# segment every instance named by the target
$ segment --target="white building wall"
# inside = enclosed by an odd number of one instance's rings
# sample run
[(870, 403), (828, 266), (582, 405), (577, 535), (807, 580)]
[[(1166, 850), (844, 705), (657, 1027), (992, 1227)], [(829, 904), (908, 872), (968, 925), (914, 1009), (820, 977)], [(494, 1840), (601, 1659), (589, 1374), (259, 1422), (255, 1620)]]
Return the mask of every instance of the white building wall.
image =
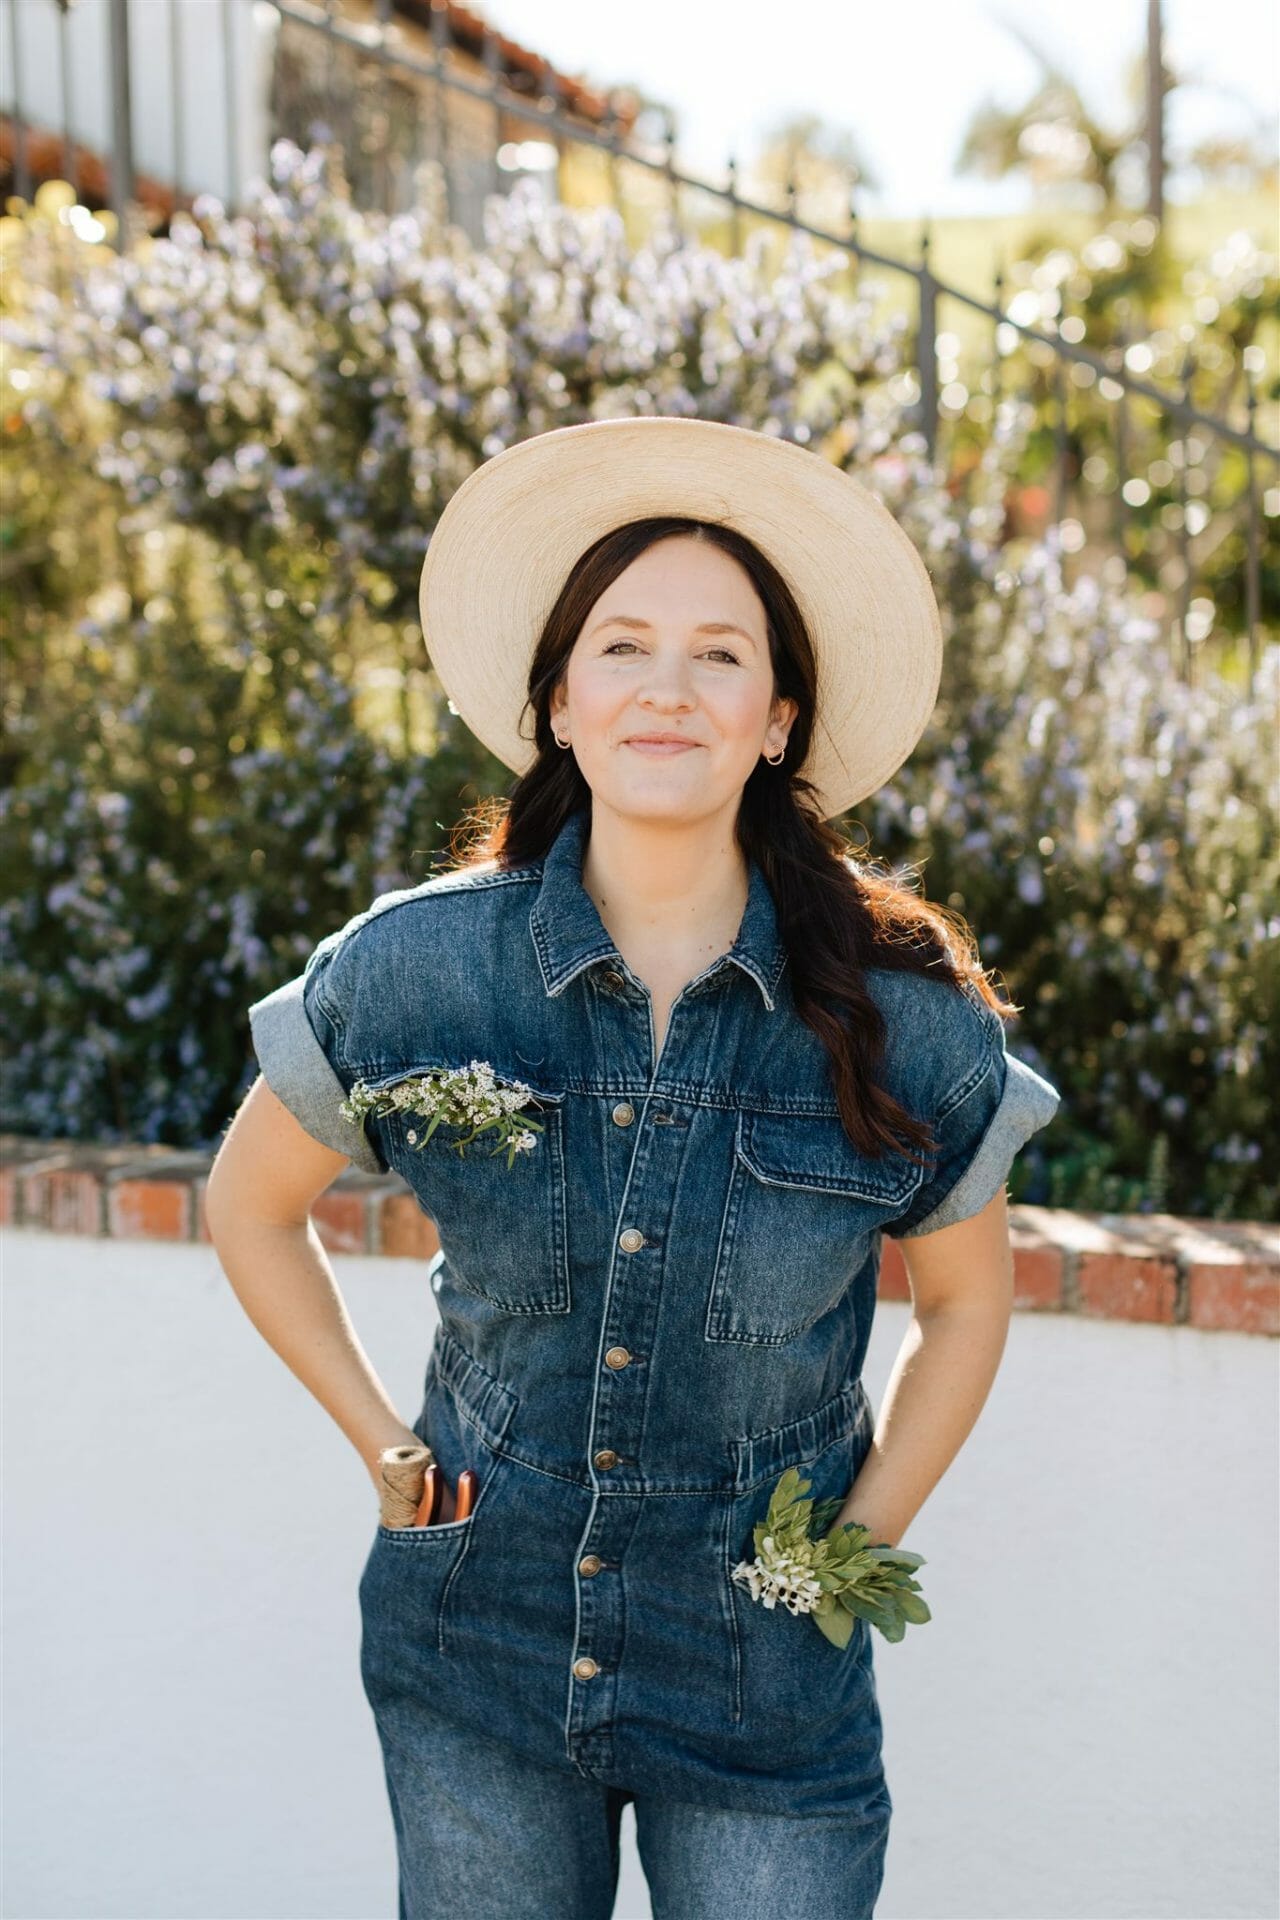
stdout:
[[(178, 115), (182, 146), (181, 193), (210, 192), (225, 203), (243, 201), (250, 179), (267, 177), (269, 137), (269, 86), (280, 15), (269, 5), (237, 0), (227, 9), (227, 29), (221, 0), (144, 0), (128, 0), (134, 170), (174, 185), (174, 116)], [(0, 111), (21, 113), (23, 121), (60, 136), (63, 125), (56, 0), (5, 0), (5, 9), (16, 7), (17, 62), (13, 61), (7, 20), (0, 38)], [(110, 161), (112, 138), (109, 0), (78, 0), (67, 17), (71, 137)], [(177, 14), (180, 83), (175, 97), (171, 79), (172, 45), (169, 22)], [(232, 113), (228, 116), (225, 30), (229, 36)]]

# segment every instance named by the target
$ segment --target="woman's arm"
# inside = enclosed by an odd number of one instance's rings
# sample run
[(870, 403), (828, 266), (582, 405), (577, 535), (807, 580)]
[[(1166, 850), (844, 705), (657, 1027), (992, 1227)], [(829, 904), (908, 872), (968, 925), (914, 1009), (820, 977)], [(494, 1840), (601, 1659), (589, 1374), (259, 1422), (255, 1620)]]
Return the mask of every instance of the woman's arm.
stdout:
[(1014, 1279), (1005, 1190), (1003, 1185), (980, 1212), (936, 1231), (899, 1240), (912, 1293), (913, 1315), (890, 1375), (872, 1444), (834, 1525), (854, 1520), (870, 1529), (872, 1542), (896, 1546), (970, 1433), (987, 1398), (1002, 1357), (1013, 1307)]
[(348, 1157), (312, 1138), (260, 1076), (254, 1083), (220, 1146), (206, 1187), (205, 1212), (211, 1238), (226, 1275), (251, 1321), (289, 1368), (325, 1408), (358, 1451), (376, 1489), (380, 1486), (378, 1455), (383, 1447), (420, 1442), (398, 1415), (362, 1347), (349, 1318), (329, 1260), (309, 1213), (313, 1203), (349, 1163)]

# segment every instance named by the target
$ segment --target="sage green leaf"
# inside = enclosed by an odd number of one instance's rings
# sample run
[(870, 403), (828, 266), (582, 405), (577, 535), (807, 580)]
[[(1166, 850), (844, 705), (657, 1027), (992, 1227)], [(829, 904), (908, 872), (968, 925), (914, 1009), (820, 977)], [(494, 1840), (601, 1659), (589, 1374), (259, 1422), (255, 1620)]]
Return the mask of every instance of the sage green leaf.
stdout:
[(887, 1565), (899, 1565), (909, 1569), (913, 1569), (925, 1564), (924, 1556), (896, 1547), (878, 1545), (867, 1549), (873, 1558)]
[(820, 1614), (815, 1610), (812, 1617), (819, 1629), (828, 1640), (838, 1648), (846, 1648), (853, 1630), (853, 1621), (849, 1616), (837, 1610), (828, 1615)]
[(813, 1503), (810, 1519), (810, 1525), (816, 1537), (823, 1535), (835, 1520), (844, 1501), (837, 1497), (833, 1497), (826, 1500)]

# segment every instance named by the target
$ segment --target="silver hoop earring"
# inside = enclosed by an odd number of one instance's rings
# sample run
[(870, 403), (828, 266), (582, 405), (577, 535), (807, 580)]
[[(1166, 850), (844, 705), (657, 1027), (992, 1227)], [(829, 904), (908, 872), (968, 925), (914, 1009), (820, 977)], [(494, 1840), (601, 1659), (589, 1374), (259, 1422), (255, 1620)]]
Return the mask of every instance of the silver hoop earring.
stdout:
[(571, 745), (570, 741), (562, 739), (557, 735), (552, 734), (557, 746), (563, 749), (568, 749)]
[(776, 758), (767, 753), (762, 756), (770, 766), (779, 766), (785, 758), (786, 752), (785, 744), (779, 751)]

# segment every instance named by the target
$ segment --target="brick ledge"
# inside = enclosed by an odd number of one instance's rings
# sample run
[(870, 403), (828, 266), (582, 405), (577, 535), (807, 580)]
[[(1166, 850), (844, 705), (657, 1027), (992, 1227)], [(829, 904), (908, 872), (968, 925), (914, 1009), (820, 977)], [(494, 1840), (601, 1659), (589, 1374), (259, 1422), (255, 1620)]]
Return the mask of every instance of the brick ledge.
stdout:
[[(1166, 1215), (1111, 1215), (1014, 1205), (1010, 1210), (1015, 1272), (1015, 1308), (1027, 1311), (1071, 1312), (1088, 1317), (1275, 1336), (1280, 1334), (1280, 1228), (1263, 1223), (1214, 1221)], [(103, 1146), (0, 1134), (0, 1225), (88, 1236), (211, 1243), (202, 1202), (213, 1153), (178, 1151), (162, 1146)], [(311, 1212), (321, 1241), (329, 1252), (429, 1259), (440, 1246), (435, 1228), (399, 1175), (378, 1176), (349, 1167), (317, 1201)], [(900, 1248), (884, 1239), (878, 1296), (905, 1302), (910, 1296)]]

